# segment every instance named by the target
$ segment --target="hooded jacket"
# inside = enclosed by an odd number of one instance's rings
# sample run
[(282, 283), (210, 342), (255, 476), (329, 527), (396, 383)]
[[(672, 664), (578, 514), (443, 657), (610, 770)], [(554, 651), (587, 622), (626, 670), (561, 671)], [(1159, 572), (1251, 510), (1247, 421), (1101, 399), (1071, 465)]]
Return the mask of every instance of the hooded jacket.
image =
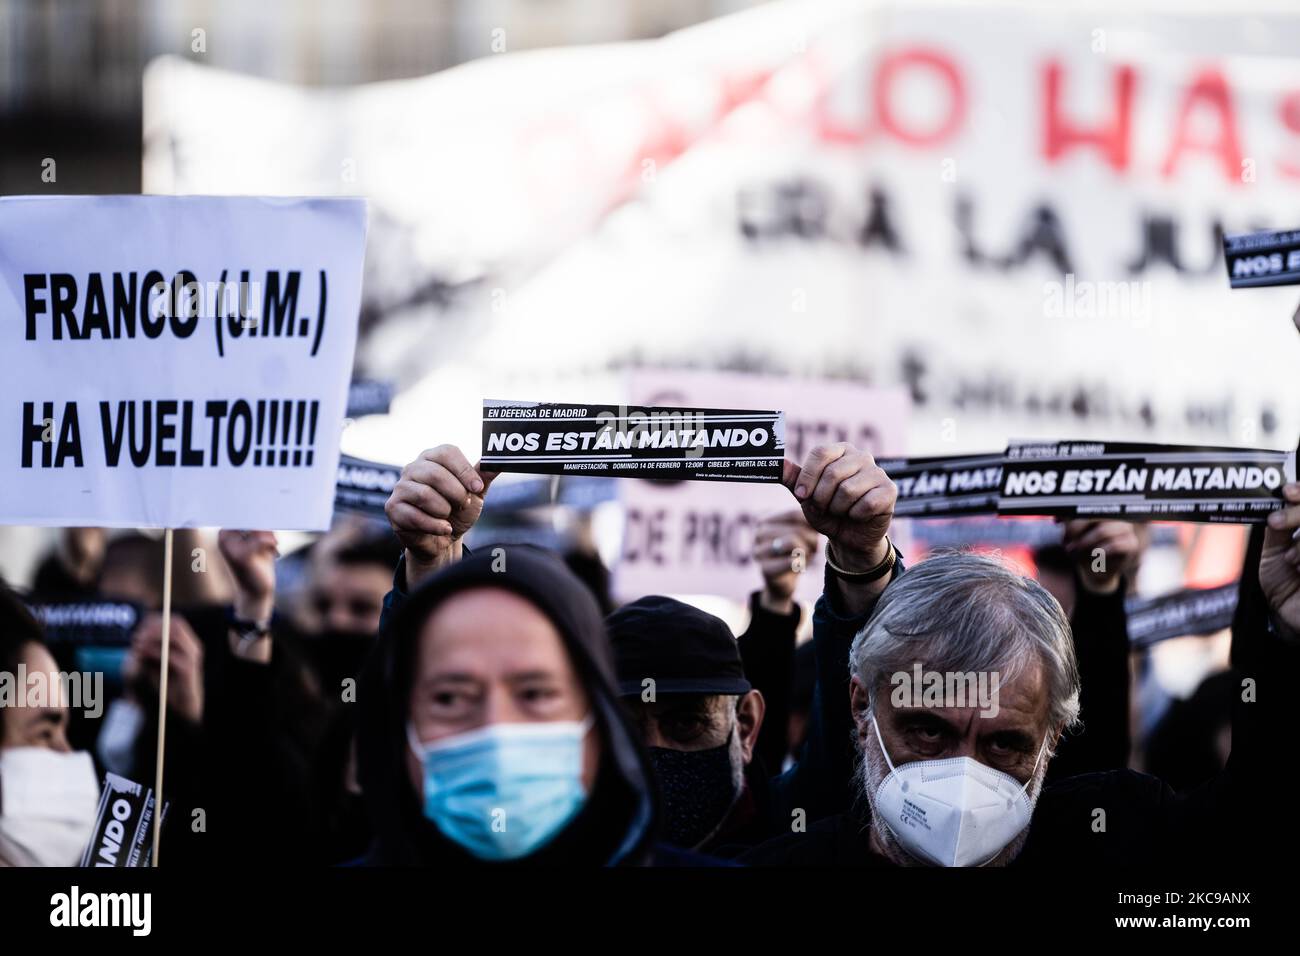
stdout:
[[(600, 610), (585, 586), (557, 559), (531, 546), (510, 546), (505, 570), (494, 570), (495, 556), (487, 552), (470, 555), (435, 575), (392, 612), (363, 671), (358, 686), (359, 721), (357, 754), (359, 777), (374, 828), (375, 840), (364, 862), (379, 865), (636, 865), (649, 860), (656, 816), (648, 764), (617, 698), (613, 668)], [(527, 600), (548, 617), (562, 637), (572, 665), (587, 691), (603, 741), (599, 772), (582, 810), (555, 838), (529, 856), (504, 864), (485, 864), (442, 835), (422, 813), (420, 796), (408, 776), (406, 723), (417, 635), (430, 614), (450, 596), (477, 588), (503, 588)]]

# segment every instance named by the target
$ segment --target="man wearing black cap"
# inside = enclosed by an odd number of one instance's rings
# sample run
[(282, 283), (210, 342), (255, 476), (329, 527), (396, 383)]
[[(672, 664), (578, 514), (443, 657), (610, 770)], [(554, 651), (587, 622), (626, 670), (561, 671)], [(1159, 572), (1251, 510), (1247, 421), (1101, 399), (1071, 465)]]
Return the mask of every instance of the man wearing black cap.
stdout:
[(723, 620), (676, 600), (661, 596), (648, 596), (626, 605), (606, 619), (614, 655), (619, 691), (648, 751), (665, 810), (662, 837), (670, 844), (687, 849), (724, 850), (729, 846), (746, 846), (771, 835), (767, 817), (767, 782), (761, 769), (749, 775), (765, 710), (764, 696), (746, 679), (736, 639)]

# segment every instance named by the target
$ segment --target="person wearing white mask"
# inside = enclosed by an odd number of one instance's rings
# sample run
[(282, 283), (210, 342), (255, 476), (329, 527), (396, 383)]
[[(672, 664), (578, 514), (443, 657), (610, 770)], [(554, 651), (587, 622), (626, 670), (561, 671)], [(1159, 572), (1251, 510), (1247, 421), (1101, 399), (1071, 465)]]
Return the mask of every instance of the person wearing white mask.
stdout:
[[(982, 866), (1007, 864), (1023, 849), (1051, 755), (1065, 730), (1078, 722), (1080, 685), (1070, 628), (1060, 605), (1043, 587), (1003, 566), (996, 558), (966, 553), (937, 556), (916, 566), (884, 595), (869, 626), (858, 637), (851, 652), (851, 699), (861, 746), (860, 784), (871, 810), (872, 851), (898, 865)], [(922, 674), (948, 675), (975, 675), (975, 693), (961, 700), (893, 693), (905, 684), (894, 675), (916, 676), (918, 662)], [(979, 675), (984, 675), (985, 701), (979, 700)]]
[[(89, 753), (72, 751), (67, 738), (68, 710), (55, 660), (43, 644), (39, 627), (15, 596), (0, 585), (0, 672), (16, 692), (0, 702), (0, 866), (76, 866), (92, 833), (99, 797), (98, 779)], [(19, 676), (41, 675), (50, 694), (29, 699), (23, 691), (32, 681), (19, 681)]]
[[(1233, 662), (1243, 676), (1240, 704), (1234, 708), (1232, 755), (1222, 775), (1199, 788), (1180, 793), (1153, 776), (1125, 768), (1047, 778), (1054, 751), (1088, 713), (1079, 709), (1080, 680), (1070, 629), (1058, 602), (1040, 585), (990, 556), (956, 552), (931, 556), (891, 582), (851, 646), (848, 695), (855, 726), (858, 806), (757, 847), (740, 860), (758, 866), (973, 866), (1068, 869), (1138, 866), (1245, 866), (1288, 861), (1300, 843), (1293, 813), (1270, 814), (1262, 801), (1290, 744), (1292, 685), (1300, 662), (1300, 482), (1283, 487), (1284, 505), (1254, 532), (1243, 570), (1233, 636)], [(941, 676), (943, 691), (925, 693), (932, 673)], [(979, 677), (997, 694), (980, 699)], [(924, 681), (919, 698), (911, 686), (919, 672)], [(966, 687), (964, 700), (951, 692)]]

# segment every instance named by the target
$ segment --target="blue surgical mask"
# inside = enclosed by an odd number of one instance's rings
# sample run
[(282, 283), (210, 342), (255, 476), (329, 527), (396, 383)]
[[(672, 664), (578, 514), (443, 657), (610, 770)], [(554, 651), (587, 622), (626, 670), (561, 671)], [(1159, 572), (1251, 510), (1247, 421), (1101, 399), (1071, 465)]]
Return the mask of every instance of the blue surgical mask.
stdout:
[(420, 743), (410, 723), (407, 727), (409, 745), (423, 767), (424, 815), (447, 837), (484, 861), (512, 860), (529, 855), (555, 837), (578, 813), (588, 797), (582, 779), (584, 737), (594, 721), (591, 715), (582, 721), (494, 724), (427, 744)]

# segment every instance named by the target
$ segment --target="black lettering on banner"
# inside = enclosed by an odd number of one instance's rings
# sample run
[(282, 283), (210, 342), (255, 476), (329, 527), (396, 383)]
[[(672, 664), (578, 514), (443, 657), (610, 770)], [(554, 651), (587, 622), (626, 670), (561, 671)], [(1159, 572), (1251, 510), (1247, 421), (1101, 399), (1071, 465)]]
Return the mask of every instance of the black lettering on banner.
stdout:
[(882, 459), (877, 462), (899, 489), (894, 515), (902, 517), (946, 518), (980, 514), (993, 514), (997, 512), (1002, 470), (1002, 452), (969, 455), (888, 459)]
[[(191, 339), (203, 320), (212, 320), (218, 356), (225, 356), (225, 338), (269, 338), (307, 339), (312, 357), (318, 353), (326, 322), (328, 278), (324, 269), (318, 270), (316, 318), (300, 314), (302, 275), (301, 270), (267, 270), (254, 278), (248, 269), (241, 270), (238, 283), (226, 281), (231, 270), (222, 270), (218, 281), (205, 283), (189, 269), (181, 269), (168, 278), (159, 270), (87, 274), (79, 285), (80, 277), (67, 273), (26, 273), (22, 275), (26, 341), (36, 341), (45, 336), (54, 341), (118, 340), (138, 338), (157, 339), (167, 333), (180, 340)], [(252, 312), (254, 294), (261, 292), (261, 315)], [(369, 397), (372, 404), (385, 400), (380, 393)]]
[(154, 464), (158, 466), (171, 466), (175, 464), (175, 453), (169, 448), (164, 448), (164, 443), (175, 436), (175, 426), (169, 419), (177, 414), (177, 402), (173, 400), (158, 401), (158, 425), (156, 433), (156, 450)]
[(36, 402), (24, 402), (22, 417), (22, 468), (35, 468), (33, 450), (39, 446), (41, 451), (39, 468), (61, 468), (69, 464), (73, 467), (84, 467), (77, 403), (71, 402), (65, 403), (61, 415), (56, 417), (54, 402), (41, 403), (41, 416), (36, 416)]
[(785, 449), (784, 412), (668, 407), (556, 404), (484, 400), (482, 464), (493, 471), (565, 475), (593, 474), (609, 477), (777, 482), (782, 478)]
[[(187, 468), (216, 467), (223, 459), (237, 468), (249, 461), (251, 452), (254, 464), (292, 468), (313, 467), (320, 414), (320, 401), (311, 399), (208, 401), (164, 399), (99, 400), (98, 404), (104, 467), (180, 467)], [(68, 402), (59, 413), (54, 402), (23, 402), (22, 443), (22, 468), (84, 467), (85, 461), (77, 402)], [(265, 409), (271, 409), (272, 429), (262, 428)], [(257, 427), (254, 431), (254, 404), (257, 409)]]
[[(231, 465), (240, 466), (246, 461), (251, 443), (251, 410), (247, 401), (241, 399), (232, 403), (230, 411), (230, 423), (227, 432), (227, 455)], [(236, 431), (240, 432), (240, 438), (236, 439)]]
[(220, 464), (220, 440), (222, 421), (227, 413), (228, 407), (226, 401), (214, 400), (208, 400), (205, 406), (205, 413), (212, 423), (211, 433), (212, 465), (216, 466)]
[(147, 338), (153, 339), (160, 336), (165, 325), (167, 286), (161, 273), (157, 271), (150, 271), (144, 275), (143, 290), (140, 296), (140, 322), (141, 330)]
[(667, 512), (662, 508), (647, 512), (636, 508), (629, 508), (626, 513), (622, 555), (623, 561), (630, 563), (649, 563), (660, 567), (667, 563), (664, 547), (666, 534), (665, 527)]
[(1282, 485), (1295, 478), (1294, 454), (1277, 450), (1104, 442), (1015, 442), (1006, 450), (998, 511), (1002, 515), (1047, 515), (1068, 518), (1104, 518), (1222, 523), (1261, 523), (1282, 504)]

